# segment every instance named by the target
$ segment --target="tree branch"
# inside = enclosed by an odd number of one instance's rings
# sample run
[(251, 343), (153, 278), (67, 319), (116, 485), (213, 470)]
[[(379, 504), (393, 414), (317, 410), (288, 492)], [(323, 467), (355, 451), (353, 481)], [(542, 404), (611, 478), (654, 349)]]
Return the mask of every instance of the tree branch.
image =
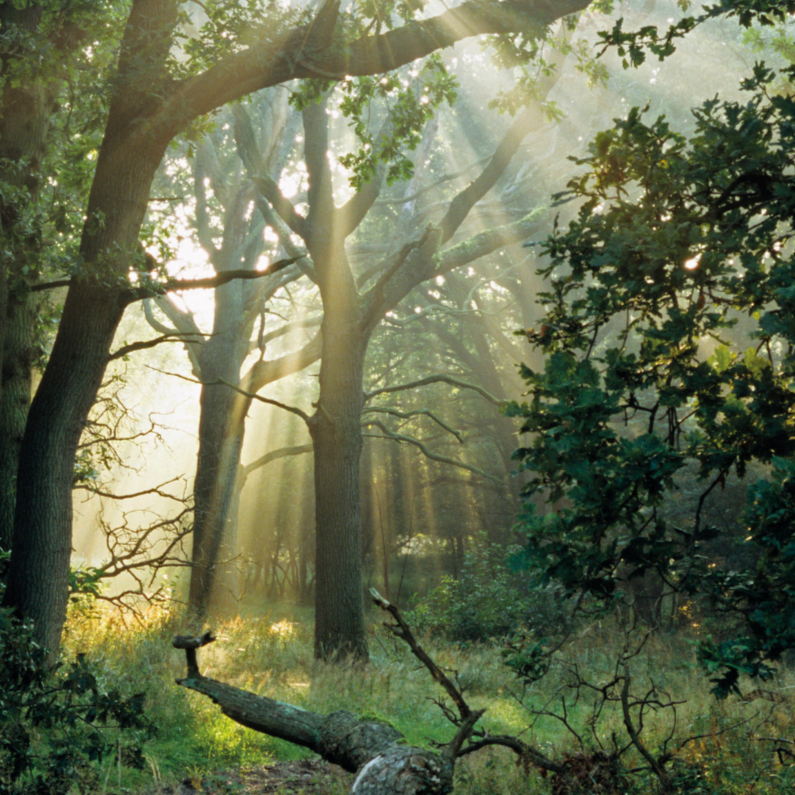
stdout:
[(499, 400), (478, 385), (462, 381), (451, 376), (440, 374), (436, 374), (419, 380), (400, 385), (379, 388), (371, 391), (365, 394), (365, 400), (368, 401), (377, 395), (407, 390), (435, 383), (445, 383), (460, 388), (473, 390), (495, 405), (502, 406), (504, 401)]
[(244, 480), (254, 471), (274, 461), (282, 458), (294, 456), (313, 452), (313, 445), (309, 444), (279, 449), (268, 453), (255, 460), (241, 469), (241, 476)]
[(478, 35), (540, 31), (562, 17), (583, 10), (590, 4), (590, 0), (470, 0), (431, 19), (413, 20), (398, 28), (376, 35), (364, 35), (344, 46), (313, 49), (311, 26), (305, 25), (284, 32), (276, 41), (268, 28), (259, 41), (254, 41), (246, 48), (227, 56), (203, 73), (178, 82), (162, 105), (161, 121), (176, 133), (189, 121), (258, 90), (294, 79), (315, 77), (319, 74), (335, 77), (375, 75), (391, 71), (461, 41)]
[(502, 480), (478, 468), (432, 452), (421, 442), (415, 438), (400, 434), (390, 430), (382, 422), (375, 420), (366, 420), (362, 422), (362, 427), (377, 427), (383, 432), (384, 436), (379, 438), (387, 438), (413, 445), (419, 449), (428, 458), (435, 461), (457, 467), (489, 479), (495, 482), (502, 484)]
[(204, 337), (210, 335), (205, 335), (201, 333), (190, 333), (186, 334), (178, 333), (168, 333), (150, 340), (141, 341), (123, 346), (115, 352), (108, 356), (108, 361), (118, 359), (140, 350), (150, 349), (162, 343), (169, 342), (194, 342), (198, 336), (202, 342)]
[(363, 413), (382, 413), (404, 419), (408, 419), (416, 416), (423, 415), (428, 417), (449, 433), (455, 437), (459, 443), (464, 444), (461, 434), (442, 420), (431, 411), (427, 409), (416, 410), (404, 412), (393, 408), (383, 407), (368, 407), (363, 409)]
[(241, 385), (249, 392), (257, 392), (270, 383), (286, 376), (302, 370), (320, 358), (322, 350), (322, 338), (320, 332), (299, 350), (271, 360), (261, 360), (254, 363), (248, 372), (241, 380)]
[(232, 112), (235, 120), (234, 135), (239, 154), (249, 175), (258, 191), (271, 205), (278, 215), (290, 229), (302, 238), (306, 238), (306, 221), (295, 209), (291, 202), (284, 196), (278, 185), (269, 175), (265, 161), (259, 149), (251, 120), (245, 108), (241, 104), (232, 105)]
[(247, 391), (222, 379), (218, 379), (212, 382), (200, 382), (204, 386), (223, 385), (228, 387), (238, 393), (254, 400), (283, 409), (300, 417), (305, 423), (309, 423), (311, 418), (307, 413), (297, 407), (293, 407), (275, 400), (258, 395), (252, 392)]

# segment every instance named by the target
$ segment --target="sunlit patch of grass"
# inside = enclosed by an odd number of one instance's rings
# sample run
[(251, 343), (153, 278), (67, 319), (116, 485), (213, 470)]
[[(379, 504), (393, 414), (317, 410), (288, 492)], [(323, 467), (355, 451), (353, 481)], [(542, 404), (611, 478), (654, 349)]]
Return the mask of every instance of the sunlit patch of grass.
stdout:
[(488, 748), (477, 754), (466, 757), (457, 764), (455, 776), (455, 795), (538, 795), (548, 792), (548, 786), (535, 770), (526, 775), (521, 765), (517, 765), (514, 756), (505, 749)]
[[(445, 695), (406, 647), (381, 629), (371, 636), (371, 663), (326, 665), (313, 660), (311, 613), (282, 611), (234, 619), (214, 627), (219, 640), (199, 651), (200, 670), (217, 679), (321, 713), (343, 709), (394, 725), (411, 744), (427, 745), (429, 739), (447, 742), (455, 731), (434, 701)], [(249, 730), (227, 719), (211, 701), (176, 685), (174, 679), (185, 675), (185, 656), (171, 647), (172, 636), (186, 631), (181, 618), (163, 610), (150, 612), (141, 623), (121, 623), (116, 615), (99, 611), (71, 616), (64, 653), (86, 652), (107, 685), (126, 693), (147, 691), (147, 711), (159, 728), (159, 737), (146, 748), (149, 771), (126, 780), (128, 788), (159, 777), (166, 783), (184, 778), (188, 771), (203, 772), (308, 756), (306, 751)], [(776, 761), (774, 739), (792, 740), (793, 703), (743, 702), (733, 697), (717, 703), (686, 639), (662, 636), (648, 639), (644, 652), (632, 661), (633, 684), (639, 692), (653, 685), (685, 703), (678, 707), (676, 736), (668, 745), (673, 750), (689, 735), (702, 735), (678, 752), (681, 775), (703, 782), (709, 795), (784, 795), (795, 790), (794, 769)], [(560, 697), (568, 697), (567, 721), (592, 748), (600, 742), (610, 751), (614, 732), (622, 744), (627, 738), (619, 705), (612, 703), (600, 713), (596, 734), (589, 733), (595, 695), (585, 690), (577, 701), (566, 687), (575, 668), (581, 678), (597, 685), (611, 680), (619, 638), (610, 628), (580, 631), (563, 649), (564, 665), (554, 666), (547, 677), (525, 689), (502, 663), (498, 644), (462, 647), (439, 640), (422, 641), (433, 658), (466, 688), (466, 696), (473, 708), (488, 708), (481, 724), (492, 733), (517, 733), (553, 758), (577, 747), (573, 736), (560, 719), (537, 715), (540, 710), (560, 711)], [(456, 795), (491, 793), (549, 793), (549, 783), (533, 770), (527, 778), (509, 753), (492, 749), (461, 760), (456, 779)], [(648, 748), (657, 753), (672, 724), (669, 712), (648, 713), (642, 737)], [(795, 696), (795, 675), (787, 669), (770, 689)], [(653, 792), (653, 784), (648, 780), (638, 782), (638, 793)]]

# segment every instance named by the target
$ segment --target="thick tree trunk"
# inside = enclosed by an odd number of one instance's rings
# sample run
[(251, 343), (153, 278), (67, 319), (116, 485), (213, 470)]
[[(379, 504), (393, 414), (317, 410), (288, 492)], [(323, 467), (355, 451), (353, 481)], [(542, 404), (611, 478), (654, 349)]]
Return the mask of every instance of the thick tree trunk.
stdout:
[(132, 5), (119, 58), (119, 71), (89, 198), (80, 249), (82, 271), (70, 287), (53, 350), (30, 409), (20, 457), (10, 572), (3, 603), (33, 620), (36, 640), (50, 650), (51, 660), (56, 657), (67, 606), (71, 536), (73, 467), (78, 442), (106, 368), (110, 346), (127, 302), (132, 299), (126, 274), (140, 265), (139, 234), (148, 203), (150, 186), (174, 130), (152, 123), (163, 81), (163, 66), (171, 47), (171, 33), (177, 20), (178, 4), (173, 0), (137, 0)]
[(195, 662), (195, 649), (209, 638), (197, 639), (180, 636), (173, 641), (176, 648), (186, 648), (188, 656), (188, 676), (176, 683), (213, 699), (227, 717), (249, 728), (312, 750), (330, 762), (358, 774), (351, 789), (352, 795), (446, 795), (452, 791), (454, 756), (445, 748), (440, 754), (405, 745), (403, 735), (387, 724), (359, 719), (350, 712), (340, 711), (325, 715), (312, 712), (281, 702), (254, 694), (202, 676)]
[(204, 620), (211, 605), (220, 598), (223, 588), (236, 589), (229, 566), (220, 571), (219, 562), (222, 555), (233, 555), (230, 545), (232, 534), (230, 526), (234, 513), (235, 486), (245, 431), (245, 413), (248, 407), (248, 400), (218, 380), (234, 385), (238, 383), (247, 340), (241, 332), (242, 296), (243, 284), (238, 282), (224, 285), (216, 289), (215, 321), (213, 335), (203, 346), (199, 354), (202, 382), (198, 462), (194, 491), (193, 568), (191, 572), (189, 607), (199, 620)]
[(149, 187), (166, 145), (153, 142), (125, 148), (110, 135), (101, 149), (81, 246), (83, 261), (101, 270), (106, 281), (119, 283), (109, 287), (92, 279), (71, 285), (51, 356), (31, 406), (20, 458), (12, 555), (4, 605), (13, 607), (34, 621), (36, 639), (54, 655), (58, 648), (67, 605), (71, 539), (73, 467), (77, 445), (106, 368), (110, 347), (125, 306), (122, 286), (128, 269), (136, 264), (138, 253), (138, 236), (148, 200)]
[(316, 413), (309, 424), (314, 447), (314, 470), (316, 509), (316, 584), (315, 655), (323, 659), (350, 654), (363, 659), (368, 655), (365, 627), (362, 574), (362, 542), (360, 464), (362, 446), (361, 413), (363, 406), (363, 370), (367, 341), (359, 329), (355, 317), (343, 317), (333, 322), (334, 309), (327, 305), (323, 331), (323, 349), (320, 374), (320, 397)]
[[(0, 393), (0, 490), (0, 549), (9, 550), (12, 544), (18, 460), (30, 399), (36, 312), (34, 301), (23, 287), (38, 276), (40, 243), (34, 208), (40, 185), (40, 171), (51, 119), (54, 112), (58, 80), (27, 74), (21, 78), (15, 72), (26, 60), (22, 45), (2, 50), (1, 67), (4, 84), (0, 98), (0, 223), (2, 247), (0, 269)], [(9, 2), (0, 2), (0, 31), (11, 41), (36, 34), (42, 12), (40, 4), (32, 3), (22, 10)], [(9, 282), (13, 287), (9, 295)]]
[(108, 350), (123, 310), (118, 304), (116, 293), (101, 287), (82, 285), (70, 290), (53, 353), (31, 407), (20, 458), (15, 527), (10, 570), (4, 603), (15, 608), (35, 622), (37, 640), (48, 649), (57, 650), (66, 610), (71, 549), (71, 492), (75, 454), (85, 419), (92, 405), (106, 366)]

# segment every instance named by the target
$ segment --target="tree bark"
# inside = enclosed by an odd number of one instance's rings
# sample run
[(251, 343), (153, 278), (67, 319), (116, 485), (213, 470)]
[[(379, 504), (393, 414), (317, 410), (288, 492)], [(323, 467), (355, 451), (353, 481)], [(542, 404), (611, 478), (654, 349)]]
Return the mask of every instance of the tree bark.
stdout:
[(12, 546), (17, 477), (19, 457), (31, 399), (33, 362), (35, 355), (36, 306), (32, 296), (26, 292), (20, 295), (11, 294), (8, 298), (4, 315), (5, 346), (2, 356), (2, 390), (0, 394), (0, 549), (8, 551)]
[[(239, 347), (239, 339), (234, 331), (227, 329), (216, 333), (205, 344), (199, 356), (203, 384), (200, 398), (199, 449), (194, 494), (193, 548), (189, 600), (189, 607), (202, 622), (210, 606), (219, 596), (219, 559), (222, 548), (229, 540), (229, 522), (245, 429), (243, 418), (245, 399), (225, 385), (213, 382), (220, 380), (233, 384), (238, 383), (240, 359), (231, 348)], [(216, 301), (221, 302), (219, 292), (235, 285), (226, 285), (216, 291)], [(225, 577), (227, 587), (233, 584)]]
[(365, 626), (362, 574), (362, 534), (360, 480), (360, 461), (362, 445), (361, 412), (363, 405), (363, 373), (367, 342), (353, 320), (337, 316), (339, 309), (327, 303), (323, 332), (323, 351), (320, 374), (320, 397), (317, 410), (309, 425), (314, 447), (314, 473), (316, 508), (316, 582), (315, 655), (323, 659), (350, 654), (362, 659), (368, 656)]
[[(0, 443), (0, 549), (10, 550), (12, 544), (18, 462), (31, 394), (31, 380), (36, 317), (35, 301), (25, 286), (38, 277), (41, 242), (34, 210), (41, 180), (40, 172), (59, 82), (51, 75), (26, 74), (22, 68), (25, 62), (24, 45), (18, 44), (0, 52), (3, 87), (0, 96), (0, 181), (3, 187), (0, 203), (0, 239), (2, 243), (0, 270)], [(40, 4), (32, 3), (22, 10), (9, 1), (0, 4), (0, 31), (11, 40), (37, 36), (42, 12)], [(22, 69), (22, 76), (14, 73)]]
[[(146, 50), (148, 68), (156, 69), (166, 59), (170, 45), (169, 13), (177, 4), (140, 0), (134, 4), (120, 58), (121, 71), (93, 181), (80, 249), (85, 275), (70, 286), (51, 356), (31, 406), (20, 455), (12, 555), (4, 603), (33, 620), (36, 640), (50, 650), (52, 660), (57, 653), (67, 605), (71, 536), (73, 467), (78, 442), (106, 368), (110, 347), (126, 303), (126, 272), (139, 262), (138, 237), (148, 202), (149, 189), (168, 142), (166, 137), (157, 137), (149, 127), (147, 114), (158, 80), (147, 80), (146, 70), (130, 70), (143, 85), (131, 87), (123, 72), (137, 51)], [(157, 33), (152, 44), (153, 27)]]
[(173, 646), (186, 649), (188, 659), (188, 677), (176, 680), (177, 684), (200, 693), (213, 700), (227, 717), (246, 727), (309, 749), (325, 759), (357, 775), (351, 789), (352, 795), (446, 795), (453, 790), (454, 755), (446, 749), (439, 753), (405, 745), (403, 735), (388, 724), (360, 719), (345, 710), (323, 715), (251, 693), (201, 675), (196, 664), (195, 649), (213, 637), (208, 634), (201, 638), (176, 637)]

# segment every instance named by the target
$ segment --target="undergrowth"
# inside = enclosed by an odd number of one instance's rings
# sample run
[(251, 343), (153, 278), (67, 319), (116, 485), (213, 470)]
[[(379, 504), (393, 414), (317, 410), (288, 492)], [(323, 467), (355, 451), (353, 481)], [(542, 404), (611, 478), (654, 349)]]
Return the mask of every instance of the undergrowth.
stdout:
[[(404, 645), (378, 627), (379, 615), (373, 614), (370, 665), (323, 665), (313, 660), (310, 616), (284, 609), (262, 615), (233, 619), (213, 628), (218, 641), (199, 651), (199, 665), (204, 675), (318, 712), (342, 709), (392, 723), (412, 745), (449, 741), (455, 732), (433, 700), (443, 695)], [(123, 623), (117, 615), (97, 612), (71, 616), (64, 651), (66, 659), (82, 652), (107, 686), (146, 692), (146, 712), (159, 731), (145, 747), (145, 771), (111, 773), (114, 791), (140, 791), (158, 781), (166, 784), (224, 769), (306, 757), (309, 752), (243, 728), (224, 717), (213, 703), (174, 684), (185, 672), (184, 654), (171, 648), (172, 637), (187, 630), (179, 615), (159, 610), (137, 623)], [(686, 795), (781, 795), (795, 791), (791, 752), (795, 750), (791, 728), (795, 711), (787, 695), (795, 692), (795, 680), (787, 671), (766, 686), (779, 699), (744, 702), (735, 696), (716, 702), (686, 640), (674, 635), (649, 638), (641, 654), (631, 662), (634, 688), (670, 694), (678, 703), (675, 727), (671, 711), (648, 709), (643, 728), (643, 742), (656, 752), (667, 736), (674, 760), (670, 767), (674, 791)], [(587, 681), (597, 688), (608, 681), (615, 665), (614, 652), (619, 639), (616, 627), (594, 625), (571, 637), (545, 678), (524, 687), (502, 662), (499, 643), (470, 644), (465, 648), (438, 638), (425, 637), (426, 649), (443, 668), (456, 672), (472, 708), (488, 707), (482, 724), (489, 732), (518, 734), (553, 760), (576, 754), (587, 757), (602, 745), (606, 754), (628, 742), (619, 705), (612, 701), (595, 716), (596, 691), (573, 685)], [(478, 752), (458, 762), (455, 793), (462, 795), (551, 793), (550, 779), (531, 767), (525, 770), (503, 749)], [(617, 792), (648, 793), (658, 791), (657, 781), (642, 775), (631, 775)], [(621, 757), (626, 768), (643, 765), (636, 753)]]

